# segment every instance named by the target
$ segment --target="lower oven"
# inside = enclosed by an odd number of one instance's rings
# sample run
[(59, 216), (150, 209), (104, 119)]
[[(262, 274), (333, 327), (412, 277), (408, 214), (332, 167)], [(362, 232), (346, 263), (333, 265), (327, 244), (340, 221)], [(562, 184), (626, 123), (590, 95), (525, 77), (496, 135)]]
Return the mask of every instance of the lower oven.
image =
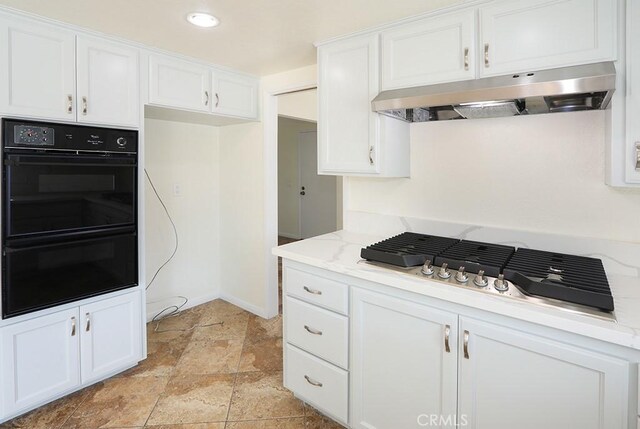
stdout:
[(2, 295), (2, 311), (3, 319), (98, 295), (134, 286), (138, 283), (137, 248), (137, 234), (132, 228), (125, 228), (87, 236), (50, 237), (44, 240), (23, 239), (13, 241), (4, 248), (3, 282)]
[(2, 203), (2, 317), (7, 318), (138, 285), (137, 189), (137, 131), (6, 119), (2, 119), (3, 182)]

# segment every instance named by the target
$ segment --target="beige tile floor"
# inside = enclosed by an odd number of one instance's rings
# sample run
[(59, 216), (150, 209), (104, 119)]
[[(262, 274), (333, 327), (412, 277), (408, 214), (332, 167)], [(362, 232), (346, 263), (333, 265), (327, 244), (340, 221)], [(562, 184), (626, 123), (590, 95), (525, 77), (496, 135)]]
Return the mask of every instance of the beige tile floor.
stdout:
[(282, 322), (280, 316), (270, 320), (264, 320), (222, 300), (217, 300), (188, 310), (178, 316), (148, 325), (148, 358), (129, 371), (63, 398), (1, 425), (0, 429), (14, 428), (43, 429), (151, 428), (162, 429), (336, 429), (341, 427), (298, 400), (282, 386)]

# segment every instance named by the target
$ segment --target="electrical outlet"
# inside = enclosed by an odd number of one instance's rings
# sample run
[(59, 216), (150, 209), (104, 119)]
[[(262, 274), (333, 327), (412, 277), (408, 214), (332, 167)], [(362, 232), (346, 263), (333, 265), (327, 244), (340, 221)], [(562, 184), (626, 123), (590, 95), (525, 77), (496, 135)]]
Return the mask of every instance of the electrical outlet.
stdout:
[(173, 187), (173, 192), (174, 196), (181, 196), (182, 192), (181, 185), (179, 184), (174, 184)]

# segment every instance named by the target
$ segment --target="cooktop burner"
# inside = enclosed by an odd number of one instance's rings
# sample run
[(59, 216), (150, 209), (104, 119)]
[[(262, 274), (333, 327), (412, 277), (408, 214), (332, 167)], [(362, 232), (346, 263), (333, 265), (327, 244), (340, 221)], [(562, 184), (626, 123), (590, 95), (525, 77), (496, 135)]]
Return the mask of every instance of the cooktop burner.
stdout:
[(577, 312), (613, 319), (614, 303), (602, 262), (598, 259), (516, 247), (407, 232), (361, 249), (361, 257), (369, 262), (391, 269), (457, 286), (471, 287), (478, 290), (518, 299), (555, 306)]
[(459, 242), (459, 240), (451, 238), (433, 236), (409, 232), (404, 233), (372, 245), (362, 249), (361, 254), (362, 258), (404, 267), (423, 265), (428, 260), (433, 262), (438, 254)]
[(603, 265), (601, 260), (593, 258), (569, 255), (529, 249), (518, 249), (507, 265), (504, 270), (505, 278), (518, 285), (525, 293), (557, 299), (574, 303), (596, 307), (611, 312), (615, 307)]
[(462, 240), (445, 250), (436, 257), (434, 263), (439, 266), (446, 264), (451, 269), (458, 270), (463, 266), (467, 272), (478, 273), (481, 271), (490, 276), (497, 277), (515, 251), (515, 247)]

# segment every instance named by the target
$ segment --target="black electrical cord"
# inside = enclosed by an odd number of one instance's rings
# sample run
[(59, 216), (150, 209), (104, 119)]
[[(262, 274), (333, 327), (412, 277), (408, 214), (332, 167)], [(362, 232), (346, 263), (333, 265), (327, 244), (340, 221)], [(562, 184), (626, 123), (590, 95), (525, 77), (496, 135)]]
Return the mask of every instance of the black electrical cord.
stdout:
[[(144, 171), (147, 179), (151, 187), (163, 208), (172, 226), (174, 234), (175, 240), (175, 245), (174, 249), (172, 253), (169, 257), (157, 270), (147, 285), (146, 287), (147, 291), (153, 283), (160, 272), (174, 257), (178, 251), (179, 239), (177, 229), (175, 224), (164, 202), (160, 196), (145, 167)], [(178, 310), (186, 304), (186, 302), (176, 309)]]
[[(155, 315), (150, 322), (157, 322), (153, 332), (159, 333), (173, 331), (190, 331), (199, 327), (205, 327), (224, 324), (224, 322), (218, 322), (202, 325), (198, 324), (186, 329), (173, 329), (159, 330), (160, 321), (168, 318), (177, 316), (181, 313), (182, 309), (189, 301), (187, 297), (183, 296), (177, 296), (175, 297), (183, 300), (182, 304), (168, 306)], [(175, 238), (175, 246), (173, 252), (169, 257), (157, 270), (146, 287), (147, 291), (153, 283), (160, 272), (174, 257), (176, 254), (178, 249), (179, 239), (176, 226), (164, 202), (160, 196), (146, 169), (144, 169), (145, 174), (148, 181), (155, 194), (162, 206), (172, 226)]]

